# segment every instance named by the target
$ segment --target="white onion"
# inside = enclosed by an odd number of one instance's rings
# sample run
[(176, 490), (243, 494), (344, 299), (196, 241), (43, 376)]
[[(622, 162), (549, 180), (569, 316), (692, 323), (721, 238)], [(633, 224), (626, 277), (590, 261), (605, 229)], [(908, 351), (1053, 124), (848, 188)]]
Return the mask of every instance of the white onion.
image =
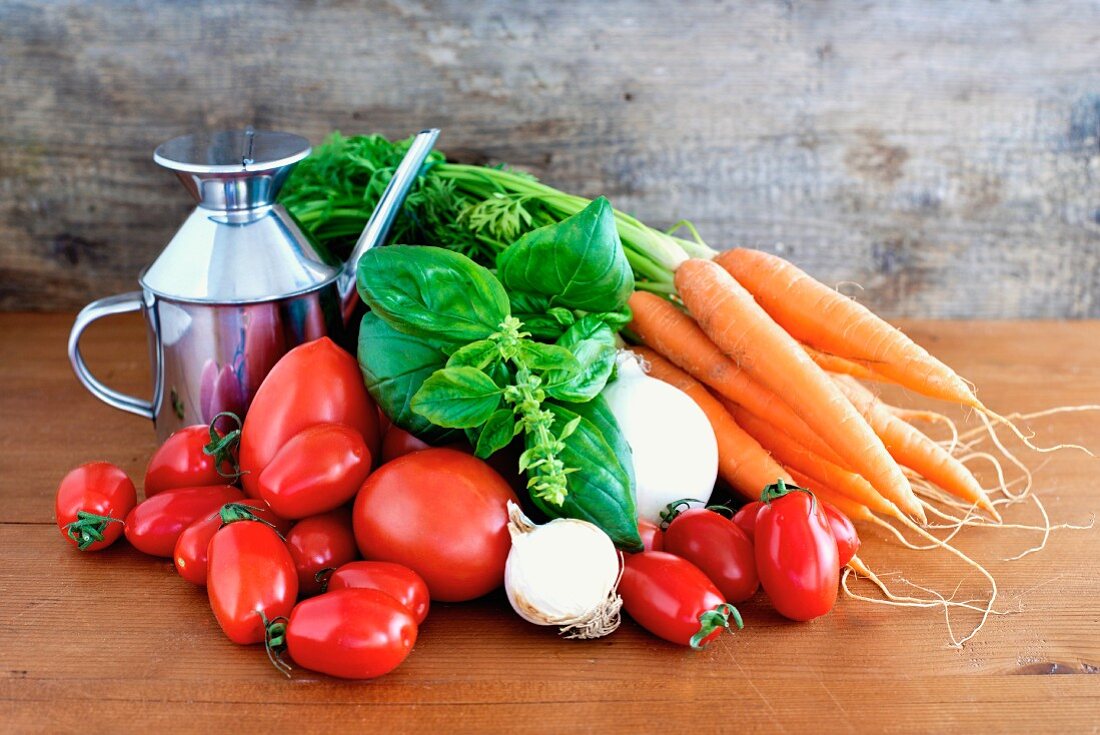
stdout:
[(507, 596), (514, 610), (524, 619), (535, 624), (561, 626), (561, 633), (573, 638), (594, 638), (609, 634), (619, 626), (622, 601), (616, 592), (620, 572), (619, 555), (607, 534), (591, 523), (575, 519), (556, 519), (540, 526), (533, 524), (513, 502), (509, 501), (509, 531), (512, 537), (512, 546), (507, 559), (504, 578)]
[(678, 500), (690, 498), (705, 502), (710, 498), (717, 477), (718, 463), (717, 441), (710, 423), (702, 409), (686, 394), (670, 385), (645, 374), (636, 357), (630, 352), (621, 352), (618, 378), (604, 389), (603, 393), (631, 449), (637, 483), (636, 502), (638, 518), (660, 523), (660, 512), (669, 504)]

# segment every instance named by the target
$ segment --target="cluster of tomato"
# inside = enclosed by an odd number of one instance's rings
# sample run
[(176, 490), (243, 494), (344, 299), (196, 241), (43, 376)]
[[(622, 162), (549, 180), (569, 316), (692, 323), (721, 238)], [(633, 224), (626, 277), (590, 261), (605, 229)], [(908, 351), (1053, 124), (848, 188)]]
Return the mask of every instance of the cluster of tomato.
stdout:
[(740, 628), (741, 618), (732, 604), (750, 599), (762, 585), (776, 611), (788, 618), (804, 622), (831, 611), (837, 596), (840, 569), (854, 557), (861, 543), (851, 521), (836, 508), (800, 488), (785, 485), (781, 482), (764, 490), (763, 500), (750, 502), (728, 518), (723, 507), (680, 509), (687, 501), (668, 507), (661, 526), (643, 520), (639, 524), (645, 551), (627, 556), (619, 589), (625, 611), (648, 631), (677, 644), (702, 647), (728, 627), (731, 617)]
[(457, 449), (432, 449), (393, 426), (382, 436), (380, 416), (366, 392), (355, 359), (325, 338), (293, 349), (277, 363), (256, 394), (242, 428), (226, 432), (203, 426), (189, 426), (173, 434), (153, 455), (144, 478), (144, 500), (137, 504), (135, 486), (122, 470), (106, 462), (93, 462), (73, 470), (61, 481), (56, 500), (57, 522), (64, 536), (83, 551), (96, 551), (125, 536), (134, 547), (149, 555), (172, 558), (181, 578), (207, 588), (212, 613), (229, 639), (238, 644), (265, 643), (276, 665), (285, 668), (284, 652), (301, 667), (344, 678), (371, 678), (388, 672), (406, 659), (432, 600), (458, 601), (476, 598), (500, 586), (510, 543), (507, 527), (507, 502), (517, 500), (511, 486), (486, 463)]

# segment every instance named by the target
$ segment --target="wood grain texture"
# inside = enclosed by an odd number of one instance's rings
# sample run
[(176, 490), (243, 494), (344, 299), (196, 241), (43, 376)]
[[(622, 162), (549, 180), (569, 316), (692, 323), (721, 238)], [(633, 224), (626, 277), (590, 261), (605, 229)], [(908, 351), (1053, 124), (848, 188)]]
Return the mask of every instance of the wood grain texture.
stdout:
[[(99, 554), (81, 555), (61, 539), (52, 521), (52, 493), (63, 473), (82, 461), (109, 459), (138, 479), (155, 442), (149, 425), (98, 403), (74, 381), (64, 357), (64, 344), (71, 315), (0, 314), (0, 505), (0, 730), (18, 732), (222, 731), (229, 727), (258, 731), (294, 731), (648, 732), (716, 732), (918, 732), (1096, 731), (1100, 722), (1100, 643), (1096, 607), (1100, 586), (1093, 561), (1100, 555), (1100, 530), (1054, 532), (1047, 550), (1011, 563), (997, 561), (1035, 543), (1035, 532), (974, 529), (962, 535), (960, 546), (989, 564), (1001, 584), (1000, 608), (1017, 612), (996, 619), (964, 650), (950, 650), (939, 611), (886, 608), (844, 599), (828, 617), (805, 625), (784, 622), (760, 595), (741, 606), (747, 628), (698, 654), (663, 643), (629, 622), (609, 638), (585, 643), (564, 641), (515, 617), (500, 594), (467, 605), (435, 605), (408, 660), (392, 675), (367, 683), (341, 682), (299, 671), (287, 682), (269, 666), (261, 649), (229, 644), (210, 615), (204, 594), (178, 578), (168, 562), (143, 556), (122, 542)], [(1003, 411), (1094, 401), (1100, 393), (1100, 324), (915, 322), (905, 325), (915, 337), (976, 382), (986, 403)], [(1086, 522), (1100, 506), (1095, 489), (1096, 461), (1074, 452), (1059, 452), (1037, 474), (1037, 491), (1055, 521)], [(903, 552), (874, 528), (862, 528), (865, 559), (881, 572), (903, 570), (906, 577), (967, 596), (985, 593), (979, 580), (943, 554)], [(89, 363), (112, 385), (139, 392), (145, 384), (143, 327), (139, 320), (122, 318), (91, 329), (85, 343)], [(1075, 414), (1032, 422), (1041, 440), (1073, 440), (1100, 447), (1096, 414)], [(1011, 509), (1009, 520), (1035, 523), (1037, 512), (1027, 507)]]
[(330, 129), (403, 135), (430, 124), (445, 129), (439, 146), (464, 162), (507, 162), (527, 168), (558, 187), (589, 195), (603, 194), (657, 226), (691, 218), (714, 246), (750, 245), (778, 249), (827, 282), (858, 281), (865, 301), (885, 315), (1000, 318), (1100, 316), (1100, 5), (1096, 0), (977, 2), (625, 2), (296, 2), (101, 0), (40, 3), (0, 0), (0, 309), (72, 309), (95, 297), (129, 289), (185, 216), (190, 204), (173, 178), (150, 161), (154, 145), (180, 133), (248, 124), (300, 132), (318, 143)]

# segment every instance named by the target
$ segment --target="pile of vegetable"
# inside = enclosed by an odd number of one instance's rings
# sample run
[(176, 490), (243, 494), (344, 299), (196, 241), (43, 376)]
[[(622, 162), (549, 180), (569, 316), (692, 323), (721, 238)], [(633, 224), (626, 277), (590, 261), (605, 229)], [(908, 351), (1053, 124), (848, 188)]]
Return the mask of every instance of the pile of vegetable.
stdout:
[[(357, 360), (326, 338), (291, 349), (273, 368), (235, 430), (228, 414), (175, 433), (150, 459), (140, 504), (134, 483), (115, 466), (100, 461), (72, 470), (58, 488), (56, 512), (62, 535), (83, 552), (104, 548), (122, 537), (145, 554), (172, 558), (182, 579), (207, 588), (212, 613), (230, 641), (263, 644), (276, 668), (296, 666), (346, 678), (372, 678), (396, 668), (412, 649), (432, 601), (463, 602), (501, 589), (519, 617), (579, 639), (607, 636), (619, 627), (621, 611), (659, 638), (697, 649), (744, 620), (735, 606), (763, 592), (780, 616), (804, 622), (829, 613), (842, 590), (862, 600), (977, 612), (981, 620), (955, 646), (971, 638), (994, 610), (997, 583), (982, 566), (949, 543), (964, 525), (1003, 525), (1001, 510), (1030, 497), (1030, 474), (1003, 445), (998, 426), (1033, 446), (1011, 421), (986, 409), (963, 379), (891, 325), (774, 255), (740, 248), (717, 254), (702, 243), (655, 231), (609, 205), (562, 193), (517, 172), (448, 163), (434, 153), (396, 228), (398, 244), (366, 252), (358, 266), (358, 292), (369, 309), (361, 322)], [(284, 202), (335, 253), (353, 242), (408, 144), (335, 136), (298, 168)], [(897, 595), (864, 563), (854, 522), (886, 528), (908, 547), (945, 550), (986, 576), (991, 594), (980, 602)], [(940, 413), (895, 409), (859, 381), (891, 383), (972, 409), (984, 426), (963, 434)], [(1013, 490), (994, 455), (977, 449), (987, 439), (1025, 472), (1023, 489)], [(975, 459), (995, 464), (1000, 487), (984, 489), (967, 464)], [(872, 598), (849, 589), (850, 574), (869, 579), (884, 596)], [(914, 425), (929, 419), (951, 429), (951, 439), (935, 440)]]

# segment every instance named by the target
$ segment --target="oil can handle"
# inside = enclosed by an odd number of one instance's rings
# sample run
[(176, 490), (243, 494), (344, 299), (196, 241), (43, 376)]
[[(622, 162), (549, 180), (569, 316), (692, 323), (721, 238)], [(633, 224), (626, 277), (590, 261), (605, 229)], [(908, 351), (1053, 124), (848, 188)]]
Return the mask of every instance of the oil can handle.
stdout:
[(150, 420), (154, 418), (153, 403), (117, 391), (107, 386), (91, 374), (81, 354), (79, 343), (84, 330), (93, 322), (101, 318), (113, 315), (141, 311), (144, 305), (143, 295), (142, 291), (134, 291), (100, 299), (89, 304), (79, 313), (72, 328), (68, 343), (68, 355), (74, 371), (80, 382), (95, 396), (112, 407), (138, 415)]

